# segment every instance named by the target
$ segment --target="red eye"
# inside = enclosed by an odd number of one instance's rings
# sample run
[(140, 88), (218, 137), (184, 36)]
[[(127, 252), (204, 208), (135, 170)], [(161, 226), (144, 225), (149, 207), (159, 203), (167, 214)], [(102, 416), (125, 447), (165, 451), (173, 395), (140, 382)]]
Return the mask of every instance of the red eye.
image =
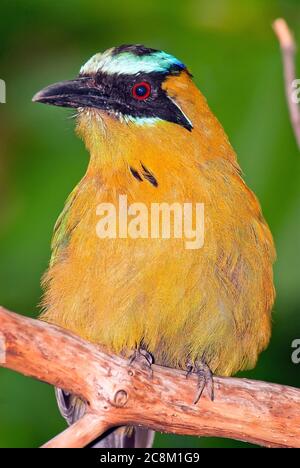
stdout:
[(144, 100), (148, 98), (151, 94), (151, 86), (149, 83), (145, 82), (142, 82), (135, 84), (132, 89), (132, 94), (135, 99), (140, 100)]

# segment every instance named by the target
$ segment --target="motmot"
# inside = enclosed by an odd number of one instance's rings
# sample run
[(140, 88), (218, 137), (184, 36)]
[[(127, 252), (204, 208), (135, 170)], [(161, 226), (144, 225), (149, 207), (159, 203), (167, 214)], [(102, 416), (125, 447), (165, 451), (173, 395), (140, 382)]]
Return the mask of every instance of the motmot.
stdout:
[[(48, 86), (33, 96), (35, 102), (76, 109), (76, 132), (83, 140), (90, 155), (89, 163), (85, 175), (70, 195), (54, 229), (50, 265), (43, 278), (42, 320), (63, 327), (111, 352), (152, 362), (197, 373), (199, 380), (196, 402), (206, 386), (213, 399), (213, 375), (228, 376), (255, 366), (259, 355), (267, 346), (271, 335), (271, 315), (275, 294), (273, 282), (274, 243), (257, 198), (244, 181), (235, 153), (222, 127), (210, 109), (187, 67), (172, 55), (140, 45), (123, 45), (95, 55), (83, 65), (75, 79)], [(178, 237), (163, 238), (127, 237), (98, 237), (96, 227), (98, 222), (97, 207), (102, 203), (117, 205), (120, 196), (126, 196), (129, 204), (142, 203), (150, 210), (153, 203), (177, 204), (202, 203), (204, 207), (204, 243), (199, 249), (185, 249), (185, 239)], [(123, 427), (103, 436), (97, 443), (97, 447), (149, 447), (153, 441), (153, 432), (148, 429)], [(86, 411), (84, 401), (62, 389), (56, 389), (60, 411), (71, 425)]]

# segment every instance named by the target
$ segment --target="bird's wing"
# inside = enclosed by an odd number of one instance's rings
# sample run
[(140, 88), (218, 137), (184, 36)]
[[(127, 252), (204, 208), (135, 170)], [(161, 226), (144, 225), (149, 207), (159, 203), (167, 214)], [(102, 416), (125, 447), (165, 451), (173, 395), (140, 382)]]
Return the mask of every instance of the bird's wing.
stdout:
[(70, 226), (68, 222), (69, 214), (71, 208), (76, 198), (78, 191), (77, 186), (71, 193), (68, 198), (66, 202), (63, 210), (59, 216), (55, 224), (54, 229), (51, 245), (52, 253), (50, 263), (50, 267), (56, 262), (59, 255), (62, 249), (67, 245), (72, 231), (76, 225)]

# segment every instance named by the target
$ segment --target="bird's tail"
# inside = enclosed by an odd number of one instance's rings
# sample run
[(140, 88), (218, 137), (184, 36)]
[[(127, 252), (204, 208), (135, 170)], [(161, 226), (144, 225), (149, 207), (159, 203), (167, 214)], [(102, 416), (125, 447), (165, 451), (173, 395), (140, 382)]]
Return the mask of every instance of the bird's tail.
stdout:
[(120, 427), (106, 433), (102, 436), (96, 441), (92, 442), (89, 448), (151, 448), (153, 443), (155, 433), (151, 430), (144, 428), (135, 426), (133, 427)]
[[(127, 427), (119, 427), (106, 432), (100, 437), (89, 445), (89, 448), (151, 448), (154, 440), (154, 431), (144, 428), (135, 426), (131, 427)], [(56, 388), (55, 390), (58, 406), (61, 413), (69, 425), (73, 424), (85, 414), (85, 403), (79, 398), (63, 390)]]

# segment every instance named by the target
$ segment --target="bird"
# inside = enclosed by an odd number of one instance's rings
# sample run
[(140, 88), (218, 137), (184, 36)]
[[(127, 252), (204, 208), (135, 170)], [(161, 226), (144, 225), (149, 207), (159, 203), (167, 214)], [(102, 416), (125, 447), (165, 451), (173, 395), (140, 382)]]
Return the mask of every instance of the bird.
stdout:
[[(213, 375), (230, 376), (240, 371), (255, 367), (259, 355), (267, 346), (270, 340), (274, 299), (273, 266), (276, 255), (272, 235), (263, 215), (258, 199), (246, 184), (235, 153), (222, 126), (214, 115), (186, 65), (171, 54), (141, 45), (124, 44), (94, 55), (83, 65), (75, 78), (45, 87), (34, 96), (32, 101), (74, 109), (76, 113), (76, 133), (84, 142), (90, 157), (85, 175), (69, 196), (54, 229), (50, 265), (43, 277), (43, 293), (41, 320), (63, 327), (110, 352), (164, 366), (195, 372), (199, 377), (199, 389), (195, 401), (199, 399), (206, 385), (213, 399)], [(187, 248), (184, 236), (147, 236), (141, 226), (136, 226), (136, 235), (99, 236), (96, 229), (99, 224), (99, 206), (118, 206), (121, 195), (133, 209), (140, 203), (150, 212), (154, 203), (170, 207), (201, 204), (204, 208), (203, 225), (204, 239), (199, 248)], [(96, 442), (97, 447), (149, 447), (153, 444), (154, 431), (137, 427), (121, 427), (107, 433)], [(57, 401), (62, 414), (71, 425), (85, 413), (85, 402), (63, 389), (56, 389)], [(175, 229), (175, 216), (170, 208), (170, 227)]]

